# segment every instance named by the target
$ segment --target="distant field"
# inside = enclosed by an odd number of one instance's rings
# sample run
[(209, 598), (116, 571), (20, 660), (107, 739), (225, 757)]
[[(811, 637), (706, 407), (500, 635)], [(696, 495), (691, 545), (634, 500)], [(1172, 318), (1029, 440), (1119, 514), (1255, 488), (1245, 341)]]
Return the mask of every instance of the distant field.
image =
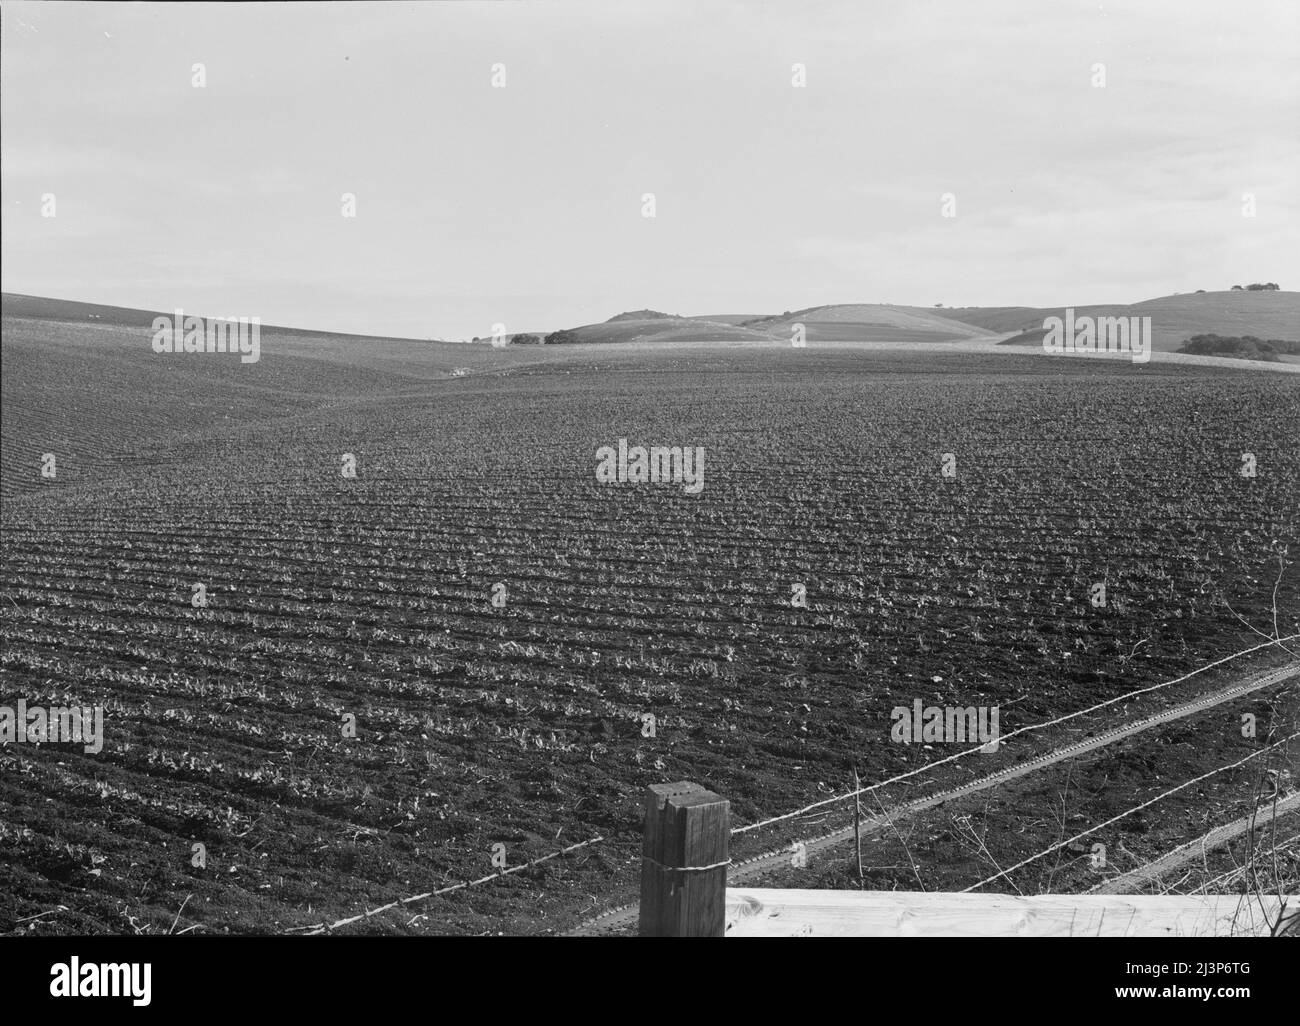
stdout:
[(687, 318), (654, 318), (641, 320), (628, 319), (583, 326), (571, 330), (576, 342), (583, 343), (630, 343), (689, 339), (699, 341), (751, 340), (766, 341), (770, 337), (762, 332), (727, 323)]
[(782, 338), (790, 338), (793, 324), (804, 324), (807, 341), (877, 341), (926, 343), (941, 341), (955, 341), (983, 336), (988, 333), (976, 328), (925, 312), (916, 312), (890, 306), (855, 304), (815, 308), (749, 324)]
[(694, 316), (690, 319), (727, 323), (735, 325), (741, 325), (751, 321), (763, 319), (772, 315), (752, 313), (753, 314), (711, 314)]
[[(1260, 640), (1235, 615), (1270, 631), (1278, 542), (1300, 554), (1300, 393), (1293, 378), (1228, 370), (1048, 360), (1034, 355), (739, 346), (471, 347), (266, 333), (261, 362), (152, 354), (146, 330), (6, 318), (3, 337), (0, 665), (7, 695), (105, 705), (108, 733), (103, 753), (15, 745), (0, 751), (6, 785), (0, 793), (0, 928), (64, 904), (29, 932), (126, 932), (126, 916), (165, 932), (187, 894), (186, 920), (211, 933), (299, 926), (490, 872), (491, 845), (505, 843), (512, 866), (600, 833), (604, 845), (433, 903), (425, 920), (384, 914), (360, 928), (368, 932), (551, 932), (634, 891), (643, 787), (690, 778), (730, 798), (737, 823), (792, 809), (844, 788), (855, 766), (867, 781), (931, 760), (936, 753), (887, 741), (895, 704), (1002, 704), (1006, 731), (1179, 674)], [(1192, 733), (1169, 732), (1177, 754), (1139, 747), (1089, 783), (1118, 808), (1171, 775), (1233, 757), (1242, 740), (1216, 720)], [(705, 447), (705, 489), (597, 484), (595, 450), (618, 442)], [(956, 848), (957, 825), (941, 820), (913, 845), (923, 886), (952, 886), (980, 868)], [(1057, 822), (1021, 818), (1000, 807), (985, 842), (997, 858), (1059, 838)], [(1300, 574), (1292, 558), (1276, 589), (1281, 633), (1300, 631)], [(883, 848), (869, 856), (876, 886), (918, 886), (905, 854)], [(1300, 710), (1294, 690), (1237, 706), (1268, 723), (1294, 723)], [(1208, 790), (1195, 824), (1233, 818), (1241, 793)], [(40, 454), (58, 453), (58, 478), (40, 477)], [(190, 867), (193, 843), (207, 845), (210, 870)], [(737, 840), (737, 858), (771, 844), (758, 836)], [(1098, 579), (1109, 586), (1105, 609), (1087, 598)], [(357, 456), (357, 478), (341, 477), (341, 454)], [(1258, 476), (1240, 476), (1242, 452), (1255, 454)], [(808, 609), (790, 606), (792, 584), (805, 585)], [(953, 766), (930, 783), (961, 781), (970, 770)], [(341, 736), (343, 714), (357, 716), (358, 737)], [(209, 607), (191, 605), (193, 584), (206, 585)], [(642, 737), (642, 714), (657, 717), (657, 736)], [(956, 477), (940, 475), (944, 453), (955, 455)], [(494, 584), (506, 585), (505, 608), (490, 604)]]

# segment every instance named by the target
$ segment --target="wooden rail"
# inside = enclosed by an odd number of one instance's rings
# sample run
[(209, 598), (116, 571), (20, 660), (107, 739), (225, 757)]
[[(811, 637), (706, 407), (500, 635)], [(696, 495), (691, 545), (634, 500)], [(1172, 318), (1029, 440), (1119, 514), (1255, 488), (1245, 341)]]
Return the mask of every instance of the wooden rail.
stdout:
[(727, 891), (727, 937), (841, 936), (935, 937), (939, 936), (1114, 937), (1267, 935), (1279, 915), (1279, 898), (1258, 900), (1252, 895), (1155, 896), (1062, 894), (1025, 896), (971, 893), (770, 889), (738, 888)]
[[(974, 893), (728, 888), (729, 802), (696, 783), (656, 784), (647, 789), (639, 922), (641, 936), (1101, 936), (1105, 937), (1266, 935), (1282, 914), (1280, 898), (1252, 895), (1137, 896), (1100, 894), (1018, 895)], [(1295, 914), (1293, 897), (1287, 911)]]

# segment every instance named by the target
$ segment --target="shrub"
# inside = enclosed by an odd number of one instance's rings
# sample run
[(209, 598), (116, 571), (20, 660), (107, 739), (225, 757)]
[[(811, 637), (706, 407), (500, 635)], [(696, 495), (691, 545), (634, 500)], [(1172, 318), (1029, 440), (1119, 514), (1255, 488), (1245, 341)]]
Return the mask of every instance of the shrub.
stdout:
[(1228, 337), (1210, 333), (1196, 335), (1184, 341), (1178, 351), (1196, 355), (1219, 355), (1246, 359), (1276, 362), (1281, 354), (1300, 355), (1300, 342), (1274, 339), (1262, 340), (1254, 336)]

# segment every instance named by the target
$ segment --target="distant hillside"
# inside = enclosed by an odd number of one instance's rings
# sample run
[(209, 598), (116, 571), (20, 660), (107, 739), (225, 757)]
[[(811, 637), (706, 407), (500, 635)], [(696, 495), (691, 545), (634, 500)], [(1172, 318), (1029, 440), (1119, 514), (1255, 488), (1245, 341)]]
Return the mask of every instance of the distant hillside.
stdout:
[[(1041, 344), (1043, 319), (1064, 314), (1064, 307), (929, 308), (883, 304), (835, 304), (765, 315), (727, 314), (685, 317), (647, 309), (620, 313), (603, 322), (550, 333), (528, 333), (549, 344), (636, 343), (679, 341), (751, 342), (790, 341), (795, 323), (804, 324), (806, 341), (949, 342), (1011, 334), (1001, 345), (1034, 346)], [(1300, 292), (1231, 290), (1163, 297), (1133, 304), (1093, 304), (1073, 307), (1077, 316), (1151, 316), (1155, 350), (1174, 351), (1194, 336), (1213, 335), (1229, 338), (1300, 339)], [(7, 293), (2, 296), (3, 316), (60, 322), (148, 329), (157, 315), (169, 313)], [(263, 324), (263, 331), (301, 340), (379, 338)], [(230, 311), (192, 311), (195, 315), (224, 316)], [(516, 344), (527, 341), (517, 334), (509, 339)]]
[[(101, 324), (119, 327), (138, 327), (151, 328), (156, 316), (173, 316), (174, 310), (154, 311), (3, 292), (0, 296), (0, 312), (3, 316), (76, 323)], [(372, 336), (261, 324), (261, 331), (272, 331), (285, 336), (354, 338), (387, 338), (391, 336)], [(186, 315), (209, 317), (223, 317), (235, 315), (235, 311), (218, 311), (191, 309), (185, 311)]]
[(803, 323), (806, 341), (885, 341), (908, 342), (952, 341), (983, 336), (989, 333), (928, 312), (916, 312), (885, 305), (850, 304), (809, 308), (791, 313), (758, 316), (724, 315), (714, 318), (692, 317), (672, 317), (648, 311), (639, 312), (653, 316), (618, 315), (606, 322), (557, 332), (548, 337), (550, 344), (651, 342), (683, 340), (712, 341), (790, 341), (794, 323)]
[(986, 307), (936, 308), (933, 312), (937, 315), (966, 324), (981, 328), (993, 333), (1005, 333), (1010, 331), (1026, 329), (1035, 323), (1040, 325), (1043, 317), (1049, 315), (1043, 309), (1025, 306), (1012, 306), (1010, 307)]
[(10, 293), (3, 293), (0, 297), (0, 312), (5, 316), (24, 317), (45, 320), (74, 321), (102, 321), (106, 324), (130, 327), (150, 327), (155, 317), (160, 316), (159, 312)]
[[(1300, 337), (1300, 292), (1246, 290), (1197, 293), (1163, 297), (1132, 304), (1096, 304), (1074, 306), (1075, 315), (1095, 317), (1151, 316), (1155, 350), (1176, 352), (1185, 340), (1197, 335), (1212, 334), (1231, 337), (1251, 336), (1284, 339)], [(1049, 316), (1062, 316), (1065, 308), (1000, 307), (996, 308), (960, 308), (935, 311), (955, 320), (998, 333), (1017, 332), (1003, 345), (1039, 345), (1043, 336), (1042, 321)]]
[(816, 307), (748, 322), (745, 326), (783, 339), (790, 338), (793, 324), (804, 324), (807, 341), (895, 341), (904, 342), (955, 341), (987, 335), (986, 331), (931, 312), (883, 304), (843, 304)]
[(547, 344), (637, 343), (687, 340), (706, 341), (769, 340), (770, 336), (762, 332), (726, 323), (693, 318), (661, 317), (640, 319), (615, 319), (598, 324), (586, 325), (553, 333), (547, 336)]
[(700, 321), (708, 321), (736, 325), (742, 325), (748, 322), (768, 318), (768, 314), (749, 313), (751, 314), (712, 314), (692, 315), (689, 319)]

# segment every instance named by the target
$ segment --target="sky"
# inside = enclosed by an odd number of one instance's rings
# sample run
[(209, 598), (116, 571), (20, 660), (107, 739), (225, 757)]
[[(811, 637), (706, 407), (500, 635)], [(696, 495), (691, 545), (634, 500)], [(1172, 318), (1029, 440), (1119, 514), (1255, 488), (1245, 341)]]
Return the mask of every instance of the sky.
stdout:
[(765, 314), (829, 303), (1059, 306), (1129, 301), (1260, 281), (1300, 290), (1300, 5), (1293, 0), (1151, 0), (1109, 3), (1044, 0), (789, 2), (545, 0), (538, 2), (212, 4), (4, 3), (0, 48), (0, 223), (3, 291), (367, 334), (455, 339), (574, 326), (642, 307), (682, 314)]

